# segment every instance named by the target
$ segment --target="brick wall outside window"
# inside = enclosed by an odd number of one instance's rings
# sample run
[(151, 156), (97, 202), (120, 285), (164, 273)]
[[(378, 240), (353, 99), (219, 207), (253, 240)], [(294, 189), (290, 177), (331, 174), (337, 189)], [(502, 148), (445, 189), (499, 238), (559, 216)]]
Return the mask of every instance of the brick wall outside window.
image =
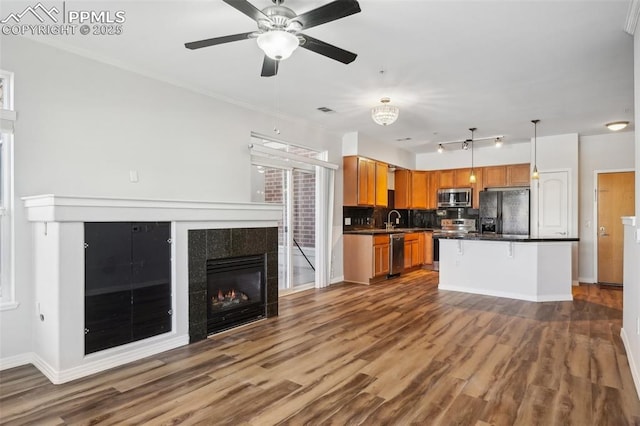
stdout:
[[(295, 239), (301, 247), (311, 248), (315, 247), (315, 173), (304, 173), (294, 169), (293, 176), (294, 193), (293, 222), (293, 235)], [(285, 203), (283, 189), (285, 172), (281, 170), (267, 168), (265, 171), (265, 203)], [(289, 146), (288, 152), (303, 156), (310, 158), (318, 158), (320, 153), (303, 148)], [(279, 233), (279, 245), (283, 244), (281, 231)], [(279, 223), (279, 229), (282, 230), (282, 223)]]

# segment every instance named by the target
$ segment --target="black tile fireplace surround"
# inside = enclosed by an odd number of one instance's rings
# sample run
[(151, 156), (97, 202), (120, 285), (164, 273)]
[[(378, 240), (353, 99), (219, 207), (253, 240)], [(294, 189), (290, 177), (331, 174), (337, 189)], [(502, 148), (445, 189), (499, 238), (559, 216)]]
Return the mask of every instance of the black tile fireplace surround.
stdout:
[(207, 325), (207, 260), (222, 259), (232, 257), (258, 255), (266, 254), (266, 317), (278, 316), (278, 241), (277, 226), (269, 228), (240, 228), (222, 229), (190, 230), (188, 235), (189, 303), (189, 335), (191, 343), (204, 339), (208, 336)]

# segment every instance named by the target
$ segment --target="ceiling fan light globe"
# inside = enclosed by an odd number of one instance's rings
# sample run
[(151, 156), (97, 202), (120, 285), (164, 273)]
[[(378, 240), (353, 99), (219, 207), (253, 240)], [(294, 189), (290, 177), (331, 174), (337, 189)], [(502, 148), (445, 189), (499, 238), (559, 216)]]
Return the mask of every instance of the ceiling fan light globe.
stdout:
[(283, 60), (288, 58), (299, 45), (299, 40), (294, 34), (281, 30), (273, 30), (260, 34), (257, 39), (257, 43), (261, 50), (270, 58), (276, 60)]
[(617, 121), (615, 122), (607, 123), (606, 126), (609, 130), (614, 131), (618, 131), (623, 129), (626, 128), (629, 123), (628, 121)]

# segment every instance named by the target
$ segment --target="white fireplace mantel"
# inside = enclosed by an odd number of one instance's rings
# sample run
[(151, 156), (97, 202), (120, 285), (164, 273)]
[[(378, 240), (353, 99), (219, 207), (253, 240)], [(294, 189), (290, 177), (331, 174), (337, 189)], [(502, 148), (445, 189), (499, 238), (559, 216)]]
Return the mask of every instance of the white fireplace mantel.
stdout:
[[(61, 383), (91, 374), (189, 343), (188, 320), (189, 305), (188, 294), (188, 236), (190, 230), (199, 229), (278, 227), (277, 222), (282, 216), (282, 206), (274, 204), (209, 202), (203, 201), (161, 200), (49, 195), (22, 197), (28, 221), (32, 222), (31, 245), (36, 318), (33, 325), (33, 363), (54, 383)], [(88, 355), (84, 355), (84, 222), (115, 222), (161, 221), (172, 222), (172, 331), (167, 333)]]
[(100, 221), (171, 221), (175, 222), (186, 221), (259, 221), (263, 220), (272, 221), (280, 219), (282, 214), (282, 206), (278, 204), (240, 203), (228, 203), (201, 201), (132, 199), (101, 197), (87, 197), (65, 196), (47, 194), (21, 198), (27, 211), (27, 219), (32, 222), (77, 222)]

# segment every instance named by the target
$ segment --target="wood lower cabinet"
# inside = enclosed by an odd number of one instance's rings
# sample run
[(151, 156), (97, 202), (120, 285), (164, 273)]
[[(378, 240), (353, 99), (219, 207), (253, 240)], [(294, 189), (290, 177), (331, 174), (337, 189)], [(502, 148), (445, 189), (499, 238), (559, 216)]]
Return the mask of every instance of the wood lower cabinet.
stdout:
[(101, 222), (85, 224), (85, 354), (96, 352), (171, 331), (171, 230), (169, 222)]
[(404, 251), (404, 265), (405, 269), (409, 269), (418, 266), (422, 265), (423, 261), (424, 243), (424, 233), (409, 233), (405, 234)]
[(390, 239), (388, 234), (374, 235), (344, 234), (343, 237), (344, 257), (343, 261), (344, 265), (344, 280), (348, 282), (352, 282), (364, 284), (369, 284), (386, 277), (390, 270)]
[(433, 231), (425, 231), (424, 234), (424, 245), (423, 243), (424, 251), (424, 256), (423, 263), (427, 265), (433, 265)]
[(390, 271), (390, 239), (388, 235), (382, 235), (378, 236), (374, 236), (373, 253), (373, 277), (388, 275)]

